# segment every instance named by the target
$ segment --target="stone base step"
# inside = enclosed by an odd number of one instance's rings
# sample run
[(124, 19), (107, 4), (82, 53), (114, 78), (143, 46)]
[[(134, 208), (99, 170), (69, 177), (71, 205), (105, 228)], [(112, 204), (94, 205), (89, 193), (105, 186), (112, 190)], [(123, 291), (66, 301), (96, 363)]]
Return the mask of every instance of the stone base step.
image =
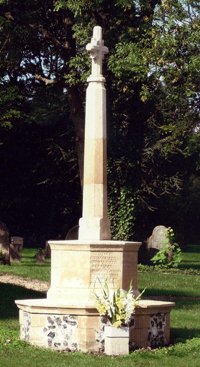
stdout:
[[(104, 332), (105, 322), (99, 315), (95, 308), (81, 305), (79, 307), (48, 300), (49, 299), (31, 299), (27, 300), (19, 300), (15, 301), (19, 309), (20, 315), (20, 338), (25, 341), (37, 346), (66, 351), (104, 352)], [(130, 350), (136, 348), (159, 347), (168, 345), (170, 341), (170, 311), (176, 305), (172, 302), (165, 302), (153, 300), (141, 300), (136, 308), (134, 316), (130, 326), (130, 335), (129, 342)]]

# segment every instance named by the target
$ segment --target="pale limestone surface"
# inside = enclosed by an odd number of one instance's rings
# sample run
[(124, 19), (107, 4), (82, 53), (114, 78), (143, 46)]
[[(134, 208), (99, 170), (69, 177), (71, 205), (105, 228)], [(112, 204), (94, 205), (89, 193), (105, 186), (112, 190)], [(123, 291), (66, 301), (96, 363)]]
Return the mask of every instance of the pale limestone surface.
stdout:
[(100, 289), (106, 280), (110, 288), (119, 288), (128, 289), (131, 281), (136, 295), (138, 294), (137, 281), (137, 268), (138, 250), (141, 242), (115, 241), (85, 241), (75, 240), (73, 241), (49, 241), (52, 255), (51, 268), (51, 285), (46, 297), (51, 300), (56, 299), (62, 300), (65, 304), (74, 305), (91, 306), (95, 307), (95, 303), (94, 290)]
[(128, 327), (118, 328), (111, 326), (105, 326), (104, 334), (105, 338), (105, 345), (104, 343), (105, 350), (105, 354), (108, 355), (124, 355), (129, 354), (129, 329)]
[(84, 166), (83, 193), (83, 208), (82, 217), (79, 222), (79, 240), (108, 240), (111, 238), (110, 227), (110, 221), (108, 217), (107, 202), (107, 143), (106, 120), (106, 90), (104, 84), (105, 79), (102, 74), (102, 64), (104, 56), (108, 52), (108, 48), (104, 44), (102, 37), (102, 27), (96, 26), (93, 31), (93, 36), (90, 43), (86, 46), (92, 60), (92, 68), (90, 77), (88, 79), (88, 85), (86, 93), (85, 135)]
[(94, 77), (98, 76), (102, 76), (102, 62), (105, 54), (108, 53), (108, 49), (105, 45), (104, 47), (104, 42), (102, 39), (102, 28), (99, 26), (95, 26), (93, 30), (93, 36), (90, 43), (86, 46), (87, 51), (90, 53), (90, 56), (92, 60), (92, 69), (91, 76)]

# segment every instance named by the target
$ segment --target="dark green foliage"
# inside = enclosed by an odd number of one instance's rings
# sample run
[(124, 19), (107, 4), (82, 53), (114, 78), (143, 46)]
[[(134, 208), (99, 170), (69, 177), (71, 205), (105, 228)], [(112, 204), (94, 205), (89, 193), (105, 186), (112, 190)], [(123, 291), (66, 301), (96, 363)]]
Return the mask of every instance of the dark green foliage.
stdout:
[(44, 246), (45, 240), (52, 238), (65, 237), (68, 229), (76, 223), (80, 212), (80, 184), (78, 178), (78, 165), (75, 152), (76, 146), (73, 123), (70, 118), (70, 111), (65, 88), (64, 71), (66, 71), (66, 61), (69, 57), (68, 52), (64, 47), (67, 25), (61, 12), (54, 13), (53, 1), (23, 1), (12, 0), (0, 2), (0, 46), (1, 50), (0, 59), (0, 169), (1, 180), (0, 185), (0, 216), (8, 225), (11, 235), (24, 235), (26, 244), (32, 239), (36, 246)]
[(120, 188), (115, 184), (112, 188), (109, 197), (109, 215), (111, 222), (112, 238), (115, 240), (128, 240), (132, 239), (134, 231), (135, 219), (134, 195), (134, 193), (130, 190), (125, 187)]
[[(190, 0), (112, 1), (100, 0), (88, 1), (54, 0), (40, 1), (1, 0), (0, 5), (0, 143), (1, 162), (9, 162), (1, 165), (0, 202), (1, 217), (12, 231), (26, 227), (29, 234), (35, 229), (45, 237), (62, 235), (64, 226), (68, 228), (77, 223), (80, 213), (80, 202), (81, 192), (78, 177), (82, 178), (83, 156), (84, 107), (86, 82), (91, 63), (84, 47), (91, 38), (93, 25), (102, 25), (105, 43), (110, 49), (104, 67), (108, 100), (108, 143), (109, 197), (113, 236), (117, 238), (125, 237), (131, 239), (136, 234), (141, 238), (147, 237), (149, 229), (158, 224), (158, 219), (165, 225), (171, 225), (183, 234), (188, 208), (182, 206), (183, 198), (190, 202), (194, 192), (198, 203), (200, 199), (198, 187), (188, 188), (188, 181), (194, 181), (199, 173), (199, 67), (199, 6), (197, 1)], [(17, 160), (15, 140), (20, 141), (22, 148)], [(21, 173), (20, 182), (16, 184), (16, 166)], [(18, 221), (19, 206), (24, 214)], [(195, 219), (194, 207), (189, 210)], [(12, 150), (7, 141), (12, 141)], [(128, 209), (123, 208), (125, 201)]]
[(44, 246), (45, 240), (62, 235), (65, 236), (67, 231), (74, 223), (80, 195), (79, 189), (79, 185), (75, 177), (77, 170), (77, 164), (73, 154), (74, 151), (73, 138), (69, 144), (69, 130), (66, 131), (66, 123), (60, 123), (51, 127), (43, 125), (38, 126), (32, 125), (21, 125), (16, 131), (12, 130), (5, 134), (4, 144), (0, 148), (2, 163), (0, 167), (1, 177), (1, 216), (8, 225), (12, 234), (21, 234), (26, 237), (36, 237), (38, 246)]

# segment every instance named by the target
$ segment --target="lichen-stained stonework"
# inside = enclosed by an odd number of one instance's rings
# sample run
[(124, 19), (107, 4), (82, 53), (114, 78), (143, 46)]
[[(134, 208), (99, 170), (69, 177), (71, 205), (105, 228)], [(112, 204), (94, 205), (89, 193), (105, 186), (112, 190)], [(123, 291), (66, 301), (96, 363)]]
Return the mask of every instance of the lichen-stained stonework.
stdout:
[(99, 344), (99, 352), (104, 352), (104, 345), (105, 341), (104, 332), (105, 325), (109, 324), (108, 323), (108, 319), (106, 317), (102, 316), (100, 318), (100, 324), (99, 328), (96, 332), (96, 340)]
[[(129, 329), (130, 331), (129, 335), (133, 334), (132, 333), (132, 330), (136, 329), (135, 328), (135, 314), (132, 314), (129, 325)], [(130, 338), (129, 341), (129, 351), (134, 351), (135, 349), (135, 341)]]
[(166, 314), (164, 313), (158, 313), (150, 316), (150, 325), (148, 334), (148, 338), (149, 346), (152, 348), (161, 347), (165, 345), (166, 345), (167, 342), (165, 336), (166, 316)]
[(30, 331), (31, 321), (31, 317), (29, 313), (24, 311), (23, 314), (23, 320), (22, 335), (22, 339), (28, 342), (30, 339)]
[(46, 325), (43, 330), (45, 342), (45, 345), (49, 348), (68, 351), (74, 351), (78, 350), (78, 346), (77, 342), (75, 338), (75, 330), (77, 327), (77, 321), (75, 317), (68, 315), (47, 315), (46, 320)]

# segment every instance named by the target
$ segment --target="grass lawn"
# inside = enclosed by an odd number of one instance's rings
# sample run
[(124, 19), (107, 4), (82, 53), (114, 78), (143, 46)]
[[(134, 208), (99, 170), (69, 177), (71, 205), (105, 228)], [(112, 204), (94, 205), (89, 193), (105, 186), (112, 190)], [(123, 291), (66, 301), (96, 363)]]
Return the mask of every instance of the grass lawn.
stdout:
[(182, 262), (180, 266), (181, 269), (188, 269), (190, 268), (195, 269), (200, 272), (200, 245), (198, 246), (192, 245), (188, 245), (185, 252), (183, 252), (182, 258)]
[(12, 266), (6, 265), (0, 265), (0, 274), (7, 273), (13, 274), (25, 277), (29, 277), (33, 279), (37, 279), (47, 281), (51, 280), (50, 279), (50, 261), (49, 259), (45, 260), (45, 263), (41, 264), (37, 264), (35, 260), (35, 256), (37, 252), (37, 249), (24, 249), (22, 259), (20, 263), (13, 264)]
[[(109, 367), (149, 367), (173, 367), (200, 367), (200, 324), (199, 320), (200, 310), (200, 301), (194, 297), (200, 297), (200, 247), (194, 246), (189, 246), (183, 256), (183, 260), (179, 272), (159, 272), (155, 270), (139, 272), (139, 284), (140, 290), (147, 286), (146, 296), (169, 295), (177, 297), (176, 302), (176, 307), (171, 314), (171, 332), (172, 346), (153, 351), (147, 350), (139, 350), (134, 352), (127, 356), (119, 357), (110, 357), (79, 353), (60, 353), (33, 347), (19, 341), (19, 333), (18, 310), (14, 303), (14, 299), (33, 298), (40, 298), (46, 296), (38, 292), (31, 291), (21, 287), (7, 284), (0, 284), (0, 292), (1, 296), (0, 307), (0, 367), (76, 367), (74, 366)], [(34, 255), (37, 250), (24, 250), (22, 263), (11, 267), (0, 265), (0, 274), (5, 273), (9, 273), (42, 280), (49, 280), (50, 276), (50, 270), (49, 261), (41, 265), (35, 263)], [(186, 296), (185, 300), (179, 300), (178, 297)], [(197, 273), (192, 273), (194, 269)]]
[(164, 270), (155, 269), (152, 267), (139, 267), (138, 278), (138, 283), (139, 289), (143, 289), (145, 286), (146, 290), (145, 295), (151, 296), (155, 295), (160, 296), (164, 295), (173, 296), (181, 296), (200, 297), (200, 246), (190, 245), (186, 249), (182, 254), (182, 261), (180, 266), (178, 269)]
[(155, 295), (159, 296), (163, 295), (174, 296), (185, 296), (200, 297), (200, 275), (187, 275), (183, 273), (165, 273), (153, 271), (154, 272), (139, 272), (138, 276), (139, 280), (138, 284), (141, 291), (144, 288), (146, 288), (145, 294), (146, 296)]

